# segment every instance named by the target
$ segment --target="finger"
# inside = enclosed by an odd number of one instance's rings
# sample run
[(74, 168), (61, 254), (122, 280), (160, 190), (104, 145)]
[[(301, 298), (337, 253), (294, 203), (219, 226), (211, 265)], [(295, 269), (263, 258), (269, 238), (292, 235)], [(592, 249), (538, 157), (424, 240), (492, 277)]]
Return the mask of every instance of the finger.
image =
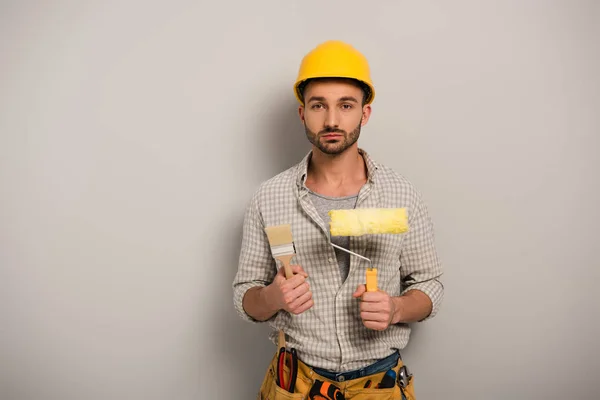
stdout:
[(362, 312), (361, 313), (361, 317), (364, 322), (370, 321), (371, 322), (381, 322), (383, 323), (388, 321), (389, 319), (389, 313), (387, 316), (385, 313), (377, 312), (368, 312), (364, 311)]
[[(310, 287), (307, 281), (302, 281), (300, 285), (296, 286), (294, 282), (289, 282), (293, 280), (290, 279), (282, 285), (282, 292), (284, 297), (284, 301), (288, 306), (292, 303), (298, 298), (305, 294), (305, 293), (310, 291)], [(298, 278), (305, 279), (299, 275), (298, 275), (293, 278)]]
[(300, 274), (295, 274), (292, 278), (288, 279), (284, 282), (282, 286), (285, 286), (286, 290), (287, 291), (291, 291), (300, 286), (306, 281), (304, 276)]
[(292, 278), (288, 280), (291, 287), (295, 289), (302, 286), (304, 284), (308, 284), (304, 275), (300, 274), (296, 274)]
[(297, 298), (290, 304), (290, 309), (294, 310), (298, 308), (308, 301), (312, 298), (312, 292), (308, 291)]
[(305, 278), (309, 276), (308, 275), (300, 265), (291, 265), (292, 272), (295, 274), (300, 274), (304, 276)]
[(314, 304), (314, 300), (311, 298), (292, 312), (295, 314), (300, 314), (311, 308)]
[(360, 305), (360, 311), (363, 312), (376, 312), (387, 313), (389, 314), (391, 310), (388, 302), (366, 302), (362, 301)]
[(379, 291), (377, 292), (365, 292), (363, 296), (362, 297), (363, 302), (368, 302), (375, 303), (387, 301), (388, 295), (384, 292)]
[(359, 285), (353, 294), (353, 297), (357, 298), (363, 295), (366, 291), (366, 287), (364, 284), (360, 284), (362, 285)]
[(387, 327), (385, 323), (384, 323), (368, 321), (363, 323), (364, 326), (370, 329), (380, 331), (385, 330)]
[(301, 285), (299, 285), (292, 290), (291, 294), (293, 299), (299, 298), (300, 297), (308, 292), (310, 292), (310, 286), (308, 282), (304, 281)]

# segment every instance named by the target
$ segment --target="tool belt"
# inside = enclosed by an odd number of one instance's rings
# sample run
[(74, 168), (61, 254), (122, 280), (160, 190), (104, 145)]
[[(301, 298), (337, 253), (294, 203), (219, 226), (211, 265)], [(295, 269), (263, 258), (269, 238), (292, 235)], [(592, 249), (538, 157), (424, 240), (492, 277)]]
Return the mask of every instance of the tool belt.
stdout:
[(342, 382), (337, 382), (319, 374), (310, 367), (298, 359), (295, 349), (288, 349), (285, 345), (285, 337), (280, 334), (278, 348), (272, 359), (264, 377), (258, 396), (259, 400), (297, 399), (322, 400), (416, 400), (414, 392), (414, 380), (401, 359), (389, 370), (354, 379), (349, 379)]

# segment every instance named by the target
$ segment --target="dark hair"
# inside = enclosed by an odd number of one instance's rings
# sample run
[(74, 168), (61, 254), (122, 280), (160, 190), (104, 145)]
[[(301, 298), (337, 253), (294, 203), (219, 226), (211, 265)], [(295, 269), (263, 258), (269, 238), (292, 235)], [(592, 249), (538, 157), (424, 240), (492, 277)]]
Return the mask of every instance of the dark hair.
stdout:
[(332, 77), (330, 78), (326, 77), (321, 78), (310, 78), (302, 82), (298, 86), (298, 91), (300, 94), (302, 99), (304, 99), (304, 92), (308, 84), (312, 81), (326, 80), (337, 79), (349, 81), (359, 87), (363, 91), (363, 95), (362, 106), (364, 106), (371, 94), (371, 90), (369, 86), (365, 83), (356, 79), (352, 78), (339, 77)]

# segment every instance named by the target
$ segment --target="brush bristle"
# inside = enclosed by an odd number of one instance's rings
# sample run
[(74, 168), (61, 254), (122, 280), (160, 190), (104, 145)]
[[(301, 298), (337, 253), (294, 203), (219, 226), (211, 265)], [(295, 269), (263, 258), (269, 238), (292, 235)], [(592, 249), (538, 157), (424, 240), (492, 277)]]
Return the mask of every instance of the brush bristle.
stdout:
[(270, 246), (279, 246), (293, 243), (292, 233), (290, 224), (283, 224), (285, 225), (271, 226), (265, 228), (266, 235), (267, 234)]
[(272, 255), (276, 258), (281, 256), (285, 256), (295, 254), (295, 248), (294, 244), (283, 244), (285, 245), (271, 246)]
[(333, 236), (359, 236), (367, 234), (394, 234), (403, 233), (409, 230), (406, 208), (358, 208), (360, 209), (340, 210), (333, 210), (329, 212), (331, 218), (330, 227), (330, 234)]

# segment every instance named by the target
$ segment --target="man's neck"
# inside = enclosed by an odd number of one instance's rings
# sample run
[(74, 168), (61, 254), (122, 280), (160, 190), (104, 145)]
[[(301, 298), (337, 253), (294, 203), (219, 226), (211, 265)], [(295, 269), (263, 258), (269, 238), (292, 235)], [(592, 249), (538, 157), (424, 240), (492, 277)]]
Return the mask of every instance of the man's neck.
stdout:
[(308, 167), (307, 178), (307, 185), (310, 187), (319, 188), (321, 192), (326, 191), (326, 192), (335, 191), (346, 188), (341, 192), (356, 192), (367, 181), (367, 173), (365, 161), (359, 152), (356, 144), (343, 153), (338, 155), (332, 155), (326, 154), (315, 148), (313, 150)]

